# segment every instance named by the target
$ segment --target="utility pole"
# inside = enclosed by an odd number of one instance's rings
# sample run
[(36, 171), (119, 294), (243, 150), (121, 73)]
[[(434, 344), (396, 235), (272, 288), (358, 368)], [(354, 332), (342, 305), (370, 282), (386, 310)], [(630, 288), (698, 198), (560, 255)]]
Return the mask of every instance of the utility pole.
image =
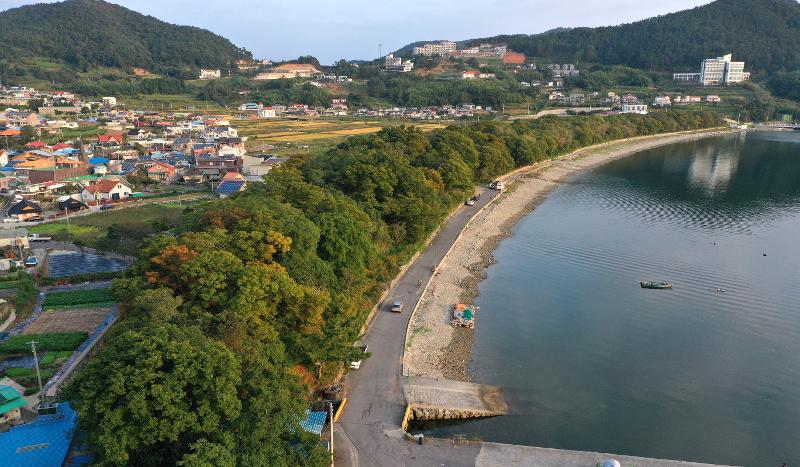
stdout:
[(35, 368), (37, 376), (39, 388), (39, 394), (40, 404), (44, 399), (44, 394), (42, 393), (43, 389), (41, 377), (40, 370), (38, 362), (38, 358), (35, 345), (38, 343), (32, 340), (30, 343), (32, 347), (32, 350), (34, 358)]
[(332, 401), (328, 401), (329, 414), (330, 424), (330, 445), (331, 461), (331, 465), (333, 465), (334, 449), (334, 426), (333, 409), (333, 405)]

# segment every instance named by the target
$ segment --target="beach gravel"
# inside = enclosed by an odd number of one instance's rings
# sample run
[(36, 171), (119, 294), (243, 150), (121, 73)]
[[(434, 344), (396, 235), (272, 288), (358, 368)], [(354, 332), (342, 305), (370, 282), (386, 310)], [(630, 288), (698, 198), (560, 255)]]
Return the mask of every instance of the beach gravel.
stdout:
[[(582, 149), (557, 159), (536, 164), (505, 176), (507, 190), (492, 203), (488, 205), (469, 222), (433, 275), (414, 313), (407, 336), (404, 368), (409, 375), (470, 381), (468, 366), (475, 331), (463, 328), (454, 328), (450, 323), (453, 306), (457, 303), (470, 303), (476, 297), (478, 284), (485, 276), (486, 267), (494, 263), (493, 252), (501, 240), (510, 236), (514, 223), (537, 207), (551, 191), (579, 172), (628, 155), (659, 146), (721, 134), (720, 130), (700, 133), (683, 133), (637, 138), (598, 145)], [(476, 314), (476, 329), (484, 317), (493, 311), (485, 306)]]

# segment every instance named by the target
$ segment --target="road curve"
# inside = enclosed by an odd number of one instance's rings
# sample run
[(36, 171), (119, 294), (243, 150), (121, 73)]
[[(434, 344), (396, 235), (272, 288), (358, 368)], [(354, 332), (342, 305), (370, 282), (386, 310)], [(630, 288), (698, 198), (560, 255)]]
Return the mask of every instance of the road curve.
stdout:
[[(344, 382), (348, 393), (348, 403), (337, 428), (334, 443), (336, 450), (336, 464), (356, 467), (421, 465), (472, 466), (479, 451), (477, 446), (464, 446), (454, 449), (452, 445), (441, 441), (433, 441), (422, 446), (409, 443), (400, 427), (406, 403), (403, 393), (402, 359), (407, 327), (413, 310), (434, 270), (444, 257), (472, 217), (498, 196), (499, 192), (483, 188), (479, 190), (481, 196), (474, 206), (462, 206), (449, 218), (432, 240), (428, 247), (409, 267), (389, 293), (386, 302), (381, 304), (362, 342), (368, 346), (371, 357), (365, 360), (360, 369), (351, 371)], [(388, 309), (393, 299), (403, 299), (405, 310), (401, 313), (393, 313)]]

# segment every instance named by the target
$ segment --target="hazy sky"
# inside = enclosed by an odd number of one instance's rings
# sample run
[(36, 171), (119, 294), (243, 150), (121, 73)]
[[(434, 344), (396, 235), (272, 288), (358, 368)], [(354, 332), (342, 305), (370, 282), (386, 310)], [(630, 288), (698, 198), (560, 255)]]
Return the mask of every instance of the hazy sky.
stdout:
[[(316, 56), (325, 65), (340, 58), (367, 59), (378, 57), (378, 43), (383, 44), (384, 54), (418, 40), (450, 39), (459, 40), (509, 33), (536, 33), (559, 27), (594, 26), (618, 24), (689, 8), (710, 2), (710, 0), (393, 0), (116, 0), (112, 2), (172, 23), (203, 27), (228, 38), (251, 51), (258, 58), (287, 59), (309, 54)], [(37, 0), (0, 0), (0, 9), (41, 2)]]

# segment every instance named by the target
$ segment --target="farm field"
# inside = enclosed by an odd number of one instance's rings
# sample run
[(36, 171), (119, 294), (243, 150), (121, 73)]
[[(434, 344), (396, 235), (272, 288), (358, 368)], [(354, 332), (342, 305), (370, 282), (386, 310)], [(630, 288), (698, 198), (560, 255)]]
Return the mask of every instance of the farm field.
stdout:
[(239, 135), (248, 138), (247, 146), (256, 146), (264, 144), (317, 142), (350, 136), (375, 133), (387, 126), (395, 126), (403, 124), (414, 126), (425, 132), (446, 127), (446, 123), (420, 123), (386, 119), (350, 119), (330, 120), (316, 119), (314, 120), (236, 120), (232, 122), (237, 129)]
[(53, 292), (48, 294), (45, 299), (43, 306), (44, 311), (49, 311), (65, 309), (77, 309), (91, 307), (105, 307), (112, 306), (116, 303), (116, 299), (109, 289), (92, 289), (90, 290), (79, 290), (60, 292)]
[(33, 323), (24, 330), (22, 334), (32, 334), (66, 332), (92, 332), (107, 317), (111, 310), (110, 308), (85, 308), (66, 311), (44, 313), (37, 318)]

